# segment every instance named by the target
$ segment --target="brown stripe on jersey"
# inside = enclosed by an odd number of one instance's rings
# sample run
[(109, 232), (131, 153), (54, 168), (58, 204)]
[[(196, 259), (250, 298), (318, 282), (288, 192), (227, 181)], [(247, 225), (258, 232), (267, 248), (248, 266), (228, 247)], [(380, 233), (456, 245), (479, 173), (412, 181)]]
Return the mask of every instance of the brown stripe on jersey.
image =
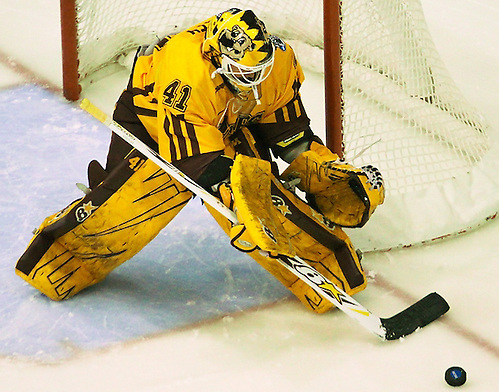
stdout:
[(292, 122), (296, 120), (306, 113), (302, 102), (299, 96), (289, 102), (283, 107), (275, 111), (275, 116), (277, 124)]
[(298, 98), (295, 102), (298, 106), (297, 113), (299, 118), (300, 116), (301, 118), (302, 114), (305, 115), (306, 111), (300, 96), (298, 96)]
[(282, 109), (283, 114), (284, 118), (284, 122), (290, 122), (290, 114), (288, 108), (289, 104), (285, 106)]
[(132, 93), (134, 96), (137, 95), (148, 96), (150, 92), (151, 93), (153, 92), (155, 84), (154, 83), (147, 85), (142, 89), (137, 87), (133, 87), (132, 89)]
[(153, 109), (149, 109), (137, 106), (135, 106), (135, 110), (136, 114), (140, 116), (151, 117), (157, 117), (157, 111)]
[(287, 121), (292, 121), (298, 118), (295, 105), (296, 101), (297, 100), (291, 100), (286, 106), (286, 108), (288, 112), (289, 120)]
[[(171, 132), (170, 131), (170, 121), (168, 115), (166, 115), (165, 118), (163, 128), (164, 126), (165, 133), (167, 137), (169, 140), (169, 147), (170, 155), (169, 159), (172, 161), (178, 160), (177, 155), (177, 153), (175, 145), (173, 138), (174, 138)], [(168, 160), (168, 157), (164, 157), (167, 158)]]
[(199, 143), (196, 136), (195, 129), (194, 125), (193, 124), (186, 121), (185, 120), (187, 134), (189, 139), (191, 143), (191, 155), (196, 155), (200, 154), (200, 150)]
[(176, 138), (178, 144), (179, 156), (175, 159), (179, 160), (188, 156), (187, 147), (187, 142), (182, 130), (182, 115), (178, 116), (172, 114), (172, 120), (171, 124), (173, 129), (173, 132)]
[(271, 121), (272, 117), (267, 118), (265, 123), (261, 123), (251, 124), (249, 127), (261, 140), (269, 146), (272, 146), (281, 141), (309, 128), (310, 121), (307, 115), (300, 97), (298, 96), (286, 104), (284, 108), (279, 109), (274, 112), (275, 120), (274, 122)]
[(288, 117), (288, 121), (293, 121), (300, 118), (303, 114), (304, 116), (306, 112), (301, 99), (300, 96), (298, 96), (287, 104), (285, 107), (287, 111)]
[[(172, 161), (180, 160), (191, 156), (200, 154), (200, 147), (197, 139), (194, 125), (186, 121), (184, 115), (171, 115), (171, 123), (167, 115), (165, 118), (164, 127), (166, 134), (170, 141), (169, 146)], [(190, 152), (189, 149), (189, 143), (190, 145)], [(185, 127), (185, 133), (183, 132)]]
[(284, 113), (282, 108), (276, 110), (274, 114), (275, 116), (276, 122), (277, 124), (286, 122), (285, 119)]

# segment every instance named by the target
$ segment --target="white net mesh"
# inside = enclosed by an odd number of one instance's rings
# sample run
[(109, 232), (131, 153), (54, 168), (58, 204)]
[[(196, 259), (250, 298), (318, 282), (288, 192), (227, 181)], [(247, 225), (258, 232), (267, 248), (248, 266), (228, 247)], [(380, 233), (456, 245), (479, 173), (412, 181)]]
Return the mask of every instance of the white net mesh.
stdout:
[[(116, 60), (119, 55), (134, 49), (139, 45), (150, 42), (155, 38), (180, 31), (231, 7), (250, 8), (265, 22), (273, 34), (292, 39), (298, 39), (309, 44), (322, 46), (322, 2), (315, 0), (286, 1), (282, 0), (269, 2), (265, 1), (234, 1), (220, 0), (214, 1), (196, 0), (192, 1), (132, 0), (111, 1), (101, 0), (78, 0), (77, 4), (79, 47), (80, 73), (83, 78), (100, 68)], [(297, 17), (301, 19), (297, 24)]]
[[(476, 224), (494, 211), (493, 201), (470, 209), (469, 205), (477, 171), (490, 164), (484, 157), (489, 156), (491, 147), (487, 132), (488, 125), (480, 115), (463, 97), (449, 76), (435, 48), (427, 28), (419, 0), (343, 0), (340, 7), (342, 12), (344, 137), (346, 160), (355, 165), (374, 164), (383, 172), (388, 195), (383, 210), (400, 211), (395, 214), (383, 212), (375, 214), (375, 224), (390, 228), (387, 234), (370, 234), (367, 249), (411, 244), (458, 231)], [(155, 37), (177, 32), (230, 7), (251, 8), (265, 21), (270, 32), (286, 39), (293, 45), (304, 68), (323, 72), (322, 59), (323, 55), (322, 0), (224, 1), (123, 0), (118, 2), (106, 0), (78, 0), (79, 69), (82, 79), (113, 62), (139, 45), (153, 41)], [(457, 214), (443, 207), (441, 200), (456, 202)], [(401, 232), (400, 225), (408, 226), (408, 235)], [(431, 226), (430, 232), (421, 229), (422, 225)]]
[[(343, 78), (345, 121), (344, 138), (346, 158), (358, 165), (376, 162), (385, 175), (388, 191), (400, 193), (417, 190), (453, 177), (457, 171), (468, 170), (482, 158), (489, 148), (487, 126), (476, 110), (466, 102), (449, 76), (438, 55), (427, 29), (421, 7), (417, 1), (384, 1), (356, 0), (343, 2), (342, 13), (343, 29)], [(371, 145), (369, 149), (362, 153), (363, 149)], [(360, 157), (353, 159), (360, 152)]]

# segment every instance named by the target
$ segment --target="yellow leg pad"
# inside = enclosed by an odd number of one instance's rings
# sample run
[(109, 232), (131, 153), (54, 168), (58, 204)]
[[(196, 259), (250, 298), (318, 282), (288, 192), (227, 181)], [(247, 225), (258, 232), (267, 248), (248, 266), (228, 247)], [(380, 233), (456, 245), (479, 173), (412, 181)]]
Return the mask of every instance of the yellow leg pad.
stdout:
[(16, 273), (40, 291), (53, 300), (61, 300), (72, 296), (83, 289), (98, 282), (100, 280), (85, 268), (85, 263), (71, 254), (63, 245), (55, 241), (43, 257), (29, 276), (16, 269)]
[[(332, 226), (328, 220), (316, 212), (293, 194), (283, 188), (279, 181), (273, 179), (272, 183), (271, 196), (274, 204), (281, 213), (280, 219), (297, 255), (303, 259), (350, 295), (357, 293), (366, 287), (366, 280), (357, 255), (348, 236), (341, 228)], [(286, 287), (308, 308), (318, 313), (324, 313), (333, 307), (332, 303), (325, 299), (312, 288), (301, 280), (272, 258), (264, 256), (256, 249), (248, 254)], [(230, 235), (232, 225), (229, 221), (211, 207), (206, 207), (226, 233)], [(259, 197), (264, 197), (260, 193)]]
[(192, 194), (149, 160), (134, 152), (97, 187), (87, 196), (74, 202), (64, 210), (46, 219), (36, 233), (29, 246), (16, 265), (16, 273), (50, 298), (56, 300), (60, 300), (71, 297), (83, 289), (102, 280), (115, 268), (131, 258), (153, 239), (189, 201)]

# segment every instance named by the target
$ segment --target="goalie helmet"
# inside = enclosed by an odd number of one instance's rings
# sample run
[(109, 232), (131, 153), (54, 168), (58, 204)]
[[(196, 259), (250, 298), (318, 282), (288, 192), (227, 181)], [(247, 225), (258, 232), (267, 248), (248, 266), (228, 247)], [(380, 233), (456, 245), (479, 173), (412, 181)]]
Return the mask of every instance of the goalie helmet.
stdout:
[(273, 66), (274, 58), (274, 48), (269, 35), (263, 22), (250, 10), (242, 10), (233, 8), (216, 15), (208, 26), (203, 45), (203, 49), (217, 69), (212, 75), (222, 74), (237, 91), (247, 91), (252, 90), (257, 101), (259, 98), (258, 85), (269, 76)]

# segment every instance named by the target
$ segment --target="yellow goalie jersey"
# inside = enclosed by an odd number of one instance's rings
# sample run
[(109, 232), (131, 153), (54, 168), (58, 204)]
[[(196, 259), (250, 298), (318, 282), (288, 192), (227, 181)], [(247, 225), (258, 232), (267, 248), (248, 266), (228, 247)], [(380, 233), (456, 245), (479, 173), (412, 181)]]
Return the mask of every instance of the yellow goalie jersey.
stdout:
[[(244, 101), (238, 98), (229, 88), (210, 60), (209, 56), (201, 50), (206, 30), (211, 18), (191, 28), (174, 36), (166, 37), (156, 45), (152, 54), (137, 57), (130, 84), (133, 96), (134, 110), (152, 138), (158, 143), (160, 154), (166, 159), (173, 162), (199, 154), (221, 152), (229, 145), (228, 138), (234, 132), (236, 121), (241, 114)], [(259, 86), (261, 97), (259, 101), (251, 101), (255, 106), (246, 111), (244, 125), (253, 125), (253, 129), (260, 130), (260, 139), (270, 145), (285, 139), (308, 127), (309, 121), (302, 105), (298, 91), (304, 79), (304, 75), (291, 47), (276, 37), (271, 37), (275, 50), (275, 60), (271, 74)]]

